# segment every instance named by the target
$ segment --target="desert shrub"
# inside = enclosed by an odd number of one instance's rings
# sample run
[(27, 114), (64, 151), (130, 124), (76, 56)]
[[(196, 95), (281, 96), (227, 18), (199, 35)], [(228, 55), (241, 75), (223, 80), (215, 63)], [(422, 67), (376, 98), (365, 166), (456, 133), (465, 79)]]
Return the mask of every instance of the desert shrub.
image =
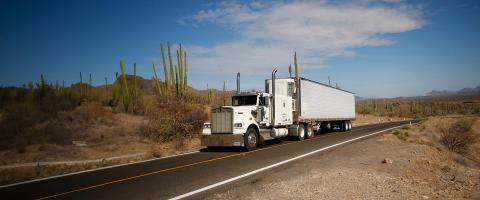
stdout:
[(395, 130), (393, 133), (396, 137), (397, 135), (397, 138), (403, 141), (407, 141), (407, 140), (409, 136), (409, 132), (407, 130), (403, 129), (399, 130)]
[(164, 98), (163, 102), (159, 103), (156, 109), (154, 109), (148, 113), (146, 115), (149, 120), (141, 126), (140, 131), (141, 134), (146, 137), (161, 142), (165, 142), (183, 138), (191, 137), (200, 134), (203, 123), (208, 119), (208, 114), (205, 110), (203, 105), (199, 104), (187, 103), (181, 101), (171, 100), (165, 100)]
[(450, 150), (454, 152), (461, 153), (467, 153), (469, 145), (474, 143), (475, 139), (474, 135), (470, 132), (471, 128), (474, 123), (474, 119), (468, 119), (464, 118), (452, 124), (448, 130), (443, 132), (440, 139), (442, 144)]
[[(53, 87), (52, 86), (43, 84), (34, 89), (14, 88), (0, 88), (0, 109), (2, 112), (2, 119), (0, 122), (0, 149), (5, 149), (13, 147), (16, 143), (15, 140), (27, 131), (37, 124), (39, 124), (55, 117), (59, 111), (66, 110), (70, 110), (78, 106), (80, 99), (78, 95), (74, 92), (70, 92)], [(27, 144), (30, 142), (21, 142)]]

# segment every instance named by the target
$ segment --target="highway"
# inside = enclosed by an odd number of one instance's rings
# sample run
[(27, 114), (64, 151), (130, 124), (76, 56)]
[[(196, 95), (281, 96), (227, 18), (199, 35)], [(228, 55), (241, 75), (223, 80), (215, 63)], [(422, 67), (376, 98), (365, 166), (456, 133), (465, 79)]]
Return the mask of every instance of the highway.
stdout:
[(195, 199), (208, 198), (209, 194), (222, 187), (227, 187), (232, 183), (248, 177), (260, 174), (267, 175), (275, 170), (269, 170), (282, 165), (286, 165), (300, 159), (308, 159), (309, 155), (321, 153), (325, 151), (333, 151), (340, 146), (379, 134), (410, 123), (407, 121), (354, 127), (350, 132), (334, 132), (317, 135), (312, 139), (302, 141), (288, 140), (280, 140), (274, 141), (253, 151), (247, 152), (234, 148), (224, 148), (213, 151), (203, 150), (182, 155), (114, 167), (36, 181), (0, 188), (1, 199), (163, 199), (180, 198)]

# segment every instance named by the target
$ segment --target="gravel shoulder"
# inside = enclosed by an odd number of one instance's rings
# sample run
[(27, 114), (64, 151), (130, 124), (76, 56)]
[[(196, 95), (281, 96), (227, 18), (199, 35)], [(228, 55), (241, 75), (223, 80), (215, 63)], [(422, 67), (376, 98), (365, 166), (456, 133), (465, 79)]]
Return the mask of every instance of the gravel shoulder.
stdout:
[[(385, 199), (480, 199), (480, 170), (479, 163), (460, 154), (454, 153), (437, 145), (424, 135), (425, 123), (402, 129), (410, 133), (408, 139), (400, 138), (394, 131), (338, 147), (324, 153), (316, 154), (296, 162), (275, 169), (268, 172), (224, 187), (210, 194), (206, 194), (205, 198), (212, 199)], [(478, 122), (474, 132), (479, 130)]]

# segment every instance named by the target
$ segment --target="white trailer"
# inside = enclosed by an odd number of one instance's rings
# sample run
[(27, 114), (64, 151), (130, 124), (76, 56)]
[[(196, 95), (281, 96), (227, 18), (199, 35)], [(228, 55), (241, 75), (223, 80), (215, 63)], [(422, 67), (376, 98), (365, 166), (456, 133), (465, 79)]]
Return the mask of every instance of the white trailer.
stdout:
[(292, 78), (276, 78), (276, 68), (272, 73), (272, 78), (265, 81), (265, 92), (249, 93), (240, 93), (240, 75), (237, 73), (237, 95), (232, 97), (232, 106), (225, 106), (212, 110), (212, 121), (204, 124), (201, 140), (202, 145), (207, 147), (222, 146), (242, 146), (249, 150), (255, 149), (258, 144), (267, 140), (289, 136), (293, 136), (300, 140), (314, 137), (314, 132), (329, 129), (337, 129), (345, 132), (351, 129), (351, 122), (355, 117), (355, 110), (354, 93), (300, 77)]

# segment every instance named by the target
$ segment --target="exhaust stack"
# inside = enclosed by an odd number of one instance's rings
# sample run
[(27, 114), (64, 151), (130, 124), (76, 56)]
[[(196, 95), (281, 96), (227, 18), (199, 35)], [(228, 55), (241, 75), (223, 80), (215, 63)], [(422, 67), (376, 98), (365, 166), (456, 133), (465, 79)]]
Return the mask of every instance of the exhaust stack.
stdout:
[(272, 110), (271, 125), (273, 126), (275, 122), (275, 82), (276, 78), (277, 68), (273, 68), (275, 69), (272, 72)]
[(240, 74), (238, 71), (237, 76), (237, 94), (240, 94)]

